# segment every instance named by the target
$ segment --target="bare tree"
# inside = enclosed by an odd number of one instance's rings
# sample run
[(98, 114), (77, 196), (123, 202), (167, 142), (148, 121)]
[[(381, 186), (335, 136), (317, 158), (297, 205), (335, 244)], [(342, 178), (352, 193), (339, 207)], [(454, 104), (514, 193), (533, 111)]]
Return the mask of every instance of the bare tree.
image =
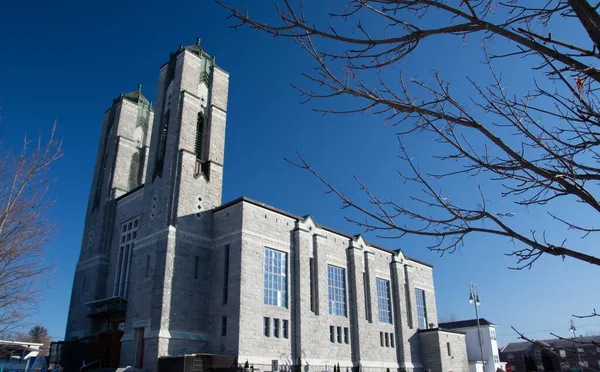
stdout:
[(35, 310), (39, 302), (39, 293), (45, 288), (54, 264), (45, 262), (44, 248), (55, 228), (54, 223), (47, 218), (46, 213), (53, 203), (48, 197), (47, 192), (52, 180), (48, 178), (50, 165), (62, 156), (61, 142), (54, 139), (54, 128), (49, 139), (45, 144), (41, 138), (33, 142), (25, 137), (22, 150), (18, 155), (6, 150), (0, 158), (0, 333), (4, 333), (18, 325)]
[(454, 322), (458, 320), (456, 314), (452, 313), (448, 313), (446, 314), (442, 314), (438, 315), (438, 323)]
[[(247, 26), (275, 36), (293, 38), (314, 60), (315, 68), (302, 74), (307, 80), (307, 87), (297, 87), (306, 102), (318, 101), (314, 109), (325, 114), (370, 114), (398, 127), (397, 136), (404, 165), (398, 174), (404, 181), (415, 184), (422, 193), (405, 196), (399, 202), (391, 196), (376, 195), (358, 177), (354, 177), (363, 195), (363, 199), (352, 198), (329, 182), (299, 155), (294, 164), (316, 176), (329, 192), (340, 199), (343, 207), (359, 212), (360, 217), (346, 216), (349, 221), (384, 238), (394, 239), (409, 235), (433, 238), (428, 248), (442, 254), (455, 251), (471, 234), (488, 234), (512, 240), (515, 248), (507, 254), (516, 258), (514, 269), (528, 268), (543, 255), (567, 257), (600, 266), (600, 257), (568, 243), (564, 237), (569, 230), (579, 232), (583, 238), (600, 231), (591, 220), (586, 224), (573, 220), (557, 202), (566, 202), (600, 213), (597, 184), (600, 179), (599, 155), (596, 148), (600, 140), (597, 88), (600, 81), (600, 71), (593, 65), (600, 57), (600, 16), (596, 6), (585, 0), (502, 1), (490, 0), (352, 0), (337, 13), (330, 13), (330, 24), (318, 25), (307, 19), (303, 1), (293, 5), (287, 0), (276, 6), (280, 23), (265, 23), (217, 0), (238, 22), (233, 27)], [(489, 66), (487, 79), (465, 78), (434, 73), (430, 79), (406, 79), (391, 70), (430, 39), (468, 38), (482, 41), (481, 60)], [(550, 237), (513, 221), (516, 213), (537, 206), (564, 228), (564, 233)], [(500, 188), (479, 186), (467, 202), (454, 200), (444, 188), (448, 178), (474, 176)], [(496, 61), (512, 58), (510, 67), (528, 71), (529, 90), (520, 96), (507, 91)], [(424, 140), (441, 153), (431, 152), (430, 170), (423, 170), (405, 146), (417, 134)], [(495, 210), (492, 201), (507, 200), (508, 210)], [(466, 82), (471, 90), (454, 91), (453, 82)], [(352, 97), (355, 107), (348, 108), (344, 97)], [(565, 37), (565, 29), (576, 33), (577, 37)], [(434, 60), (444, 60), (440, 54)], [(474, 60), (471, 54), (464, 60)]]

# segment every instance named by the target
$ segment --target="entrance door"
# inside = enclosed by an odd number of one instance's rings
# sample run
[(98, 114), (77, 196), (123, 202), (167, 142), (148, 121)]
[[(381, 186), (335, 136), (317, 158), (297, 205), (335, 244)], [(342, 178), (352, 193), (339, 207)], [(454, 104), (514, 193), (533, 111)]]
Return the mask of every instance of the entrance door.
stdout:
[(135, 329), (136, 341), (136, 349), (135, 368), (143, 368), (144, 350), (144, 328), (137, 328)]

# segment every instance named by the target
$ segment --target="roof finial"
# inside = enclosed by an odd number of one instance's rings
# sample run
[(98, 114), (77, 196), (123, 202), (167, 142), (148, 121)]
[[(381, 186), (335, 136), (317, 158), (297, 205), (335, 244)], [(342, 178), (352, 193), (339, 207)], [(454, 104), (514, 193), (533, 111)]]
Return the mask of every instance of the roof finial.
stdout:
[(137, 89), (137, 91), (141, 92), (142, 84), (138, 84)]
[(196, 39), (196, 44), (199, 48), (200, 47), (201, 39), (202, 38), (198, 37)]

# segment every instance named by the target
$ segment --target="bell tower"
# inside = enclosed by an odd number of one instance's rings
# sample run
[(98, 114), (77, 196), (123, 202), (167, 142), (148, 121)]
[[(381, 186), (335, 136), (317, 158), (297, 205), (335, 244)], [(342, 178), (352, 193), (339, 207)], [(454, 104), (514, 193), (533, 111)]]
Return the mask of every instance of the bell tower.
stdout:
[(202, 227), (208, 228), (203, 222), (203, 213), (221, 204), (228, 86), (229, 74), (216, 66), (215, 58), (208, 55), (200, 46), (200, 38), (197, 43), (190, 46), (180, 46), (178, 50), (170, 55), (169, 61), (161, 66), (156, 101), (154, 122), (145, 185), (149, 188), (145, 196), (150, 207), (148, 218), (159, 228), (166, 226), (182, 226), (188, 231), (204, 235), (208, 233)]

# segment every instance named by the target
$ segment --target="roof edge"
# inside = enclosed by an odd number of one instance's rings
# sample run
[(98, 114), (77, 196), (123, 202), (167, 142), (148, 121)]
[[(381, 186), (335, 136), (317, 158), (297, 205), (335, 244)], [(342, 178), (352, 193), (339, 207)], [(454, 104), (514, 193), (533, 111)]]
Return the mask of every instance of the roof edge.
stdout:
[[(214, 213), (241, 202), (246, 202), (269, 210), (297, 220), (303, 220), (304, 217), (293, 214), (269, 205), (245, 196), (242, 196), (233, 200), (212, 209)], [(351, 235), (317, 223), (318, 227), (329, 232), (343, 236), (349, 239), (355, 239), (357, 235)], [(364, 242), (369, 245), (369, 246), (386, 252), (395, 254), (401, 249), (393, 250), (373, 244), (367, 241)], [(404, 255), (405, 258), (413, 262), (418, 263), (433, 268), (433, 265), (411, 257)]]

